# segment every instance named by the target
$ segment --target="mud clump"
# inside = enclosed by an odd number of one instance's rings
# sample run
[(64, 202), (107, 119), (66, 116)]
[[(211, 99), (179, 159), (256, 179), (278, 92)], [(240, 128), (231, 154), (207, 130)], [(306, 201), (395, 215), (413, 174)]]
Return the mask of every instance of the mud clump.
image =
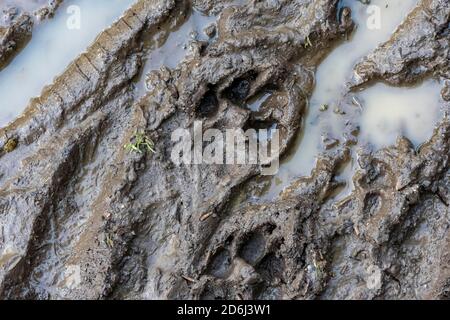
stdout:
[[(276, 126), (281, 130), (281, 153), (286, 153), (299, 131), (314, 85), (314, 73), (323, 56), (338, 42), (344, 41), (353, 28), (349, 9), (339, 12), (338, 0), (296, 1), (265, 1), (237, 4), (230, 1), (193, 1), (193, 9), (218, 16), (215, 38), (207, 44), (193, 41), (193, 50), (176, 68), (153, 71), (147, 76), (149, 91), (138, 97), (133, 87), (145, 60), (141, 44), (192, 4), (186, 1), (139, 0), (58, 77), (37, 99), (32, 100), (21, 118), (0, 131), (0, 146), (8, 144), (8, 135), (21, 142), (10, 152), (0, 152), (0, 299), (71, 299), (158, 299), (352, 299), (448, 298), (448, 282), (450, 177), (449, 173), (450, 123), (445, 116), (430, 140), (417, 149), (404, 137), (394, 146), (377, 151), (361, 150), (353, 180), (355, 188), (351, 195), (338, 201), (332, 196), (339, 187), (336, 175), (349, 158), (351, 145), (336, 145), (320, 157), (311, 176), (296, 180), (276, 200), (266, 203), (251, 201), (248, 196), (260, 188), (261, 165), (209, 165), (175, 166), (170, 157), (173, 145), (170, 134), (179, 128), (191, 129), (195, 120), (203, 119), (203, 130)], [(448, 84), (448, 29), (450, 6), (445, 0), (421, 1), (388, 43), (379, 47), (356, 66), (355, 88), (377, 79), (397, 84), (416, 83), (431, 75)], [(147, 132), (156, 152), (128, 152), (122, 147), (134, 139), (136, 132)], [(247, 107), (251, 101), (267, 91), (271, 96), (256, 113)], [(80, 282), (72, 280), (73, 269), (80, 273)], [(428, 20), (430, 11), (437, 20)], [(403, 52), (402, 58), (390, 51)]]

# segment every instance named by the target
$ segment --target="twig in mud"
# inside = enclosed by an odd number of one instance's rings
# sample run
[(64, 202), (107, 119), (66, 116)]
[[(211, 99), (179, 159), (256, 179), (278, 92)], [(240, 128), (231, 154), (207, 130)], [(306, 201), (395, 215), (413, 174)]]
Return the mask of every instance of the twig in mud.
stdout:
[(211, 212), (206, 214), (205, 214), (200, 217), (200, 221), (203, 222), (213, 215), (213, 213)]

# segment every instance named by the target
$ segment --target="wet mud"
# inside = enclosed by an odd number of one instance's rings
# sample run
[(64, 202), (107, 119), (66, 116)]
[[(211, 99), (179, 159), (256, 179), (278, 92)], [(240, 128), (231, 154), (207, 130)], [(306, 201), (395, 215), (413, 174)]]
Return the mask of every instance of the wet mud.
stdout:
[[(337, 105), (330, 105), (331, 117), (339, 116), (343, 129), (318, 132), (325, 146), (318, 151), (310, 172), (291, 172), (289, 179), (262, 176), (263, 165), (175, 165), (170, 158), (174, 144), (170, 135), (178, 128), (192, 129), (196, 121), (203, 120), (203, 130), (214, 129), (276, 127), (280, 131), (281, 173), (288, 158), (301, 150), (301, 139), (307, 136), (305, 123), (311, 113), (320, 64), (339, 46), (349, 41), (359, 26), (352, 19), (352, 10), (337, 0), (294, 1), (156, 0), (137, 0), (113, 25), (100, 33), (93, 43), (31, 101), (20, 116), (0, 130), (0, 299), (444, 299), (449, 297), (450, 261), (449, 205), (450, 201), (449, 153), (450, 149), (449, 87), (450, 4), (445, 0), (419, 0), (397, 29), (384, 41), (369, 50), (349, 70), (347, 83)], [(388, 85), (396, 98), (396, 89), (432, 87), (437, 96), (433, 108), (432, 131), (414, 135), (405, 130), (388, 143), (377, 143), (369, 137), (384, 128), (364, 124), (364, 112), (377, 108), (377, 98), (370, 98), (371, 89)], [(129, 152), (125, 147), (142, 131), (154, 144), (154, 152)], [(0, 39), (19, 39), (31, 29), (14, 35), (14, 23), (0, 29)], [(276, 192), (269, 192), (278, 178), (282, 187)], [(9, 55), (0, 50), (0, 61)]]
[(5, 0), (0, 3), (0, 70), (4, 68), (21, 49), (26, 46), (32, 35), (33, 26), (37, 23), (53, 16), (56, 10), (63, 0), (44, 1), (46, 0), (28, 1)]

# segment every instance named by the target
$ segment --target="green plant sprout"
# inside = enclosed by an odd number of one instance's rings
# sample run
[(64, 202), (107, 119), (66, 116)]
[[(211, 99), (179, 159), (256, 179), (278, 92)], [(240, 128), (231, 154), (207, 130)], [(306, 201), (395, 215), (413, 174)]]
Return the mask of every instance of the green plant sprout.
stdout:
[(145, 152), (148, 152), (155, 153), (154, 146), (154, 142), (146, 135), (142, 132), (138, 132), (132, 137), (131, 142), (125, 145), (125, 149), (129, 152), (133, 152), (133, 151), (141, 154)]

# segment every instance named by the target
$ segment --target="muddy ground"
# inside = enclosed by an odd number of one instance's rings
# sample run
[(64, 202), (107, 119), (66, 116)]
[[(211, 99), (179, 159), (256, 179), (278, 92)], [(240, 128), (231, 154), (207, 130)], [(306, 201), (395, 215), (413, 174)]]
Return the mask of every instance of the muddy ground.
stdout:
[[(299, 131), (314, 84), (314, 71), (326, 54), (350, 35), (354, 27), (349, 9), (339, 9), (337, 0), (245, 1), (231, 7), (229, 1), (139, 0), (123, 17), (104, 33), (25, 109), (24, 115), (0, 131), (0, 299), (390, 299), (448, 299), (450, 287), (450, 234), (449, 230), (450, 176), (449, 167), (450, 123), (446, 115), (439, 124), (431, 140), (416, 149), (406, 138), (400, 138), (395, 146), (380, 150), (360, 150), (358, 168), (353, 178), (355, 189), (346, 199), (336, 201), (333, 195), (342, 187), (335, 178), (347, 161), (358, 134), (350, 124), (344, 137), (320, 158), (311, 176), (297, 180), (271, 203), (256, 203), (247, 195), (258, 194), (265, 182), (258, 165), (209, 165), (175, 166), (171, 160), (171, 133), (178, 128), (191, 128), (195, 120), (202, 119), (206, 128), (261, 128), (276, 124), (281, 131), (281, 150), (288, 154)], [(378, 80), (396, 85), (415, 85), (431, 77), (442, 82), (442, 98), (450, 101), (450, 3), (446, 0), (422, 0), (391, 38), (356, 65), (352, 87), (355, 91)], [(143, 94), (134, 89), (145, 59), (145, 39), (164, 36), (183, 22), (191, 8), (221, 17), (209, 41), (193, 43), (189, 56), (174, 69), (162, 68), (147, 75), (148, 91)], [(0, 29), (0, 61), (6, 61), (15, 48), (7, 43), (31, 36), (26, 13)], [(139, 130), (154, 140), (156, 153), (131, 153), (123, 148)], [(274, 98), (259, 112), (253, 112), (242, 105), (270, 87)], [(74, 282), (71, 272), (75, 266), (81, 271), (81, 283)]]

